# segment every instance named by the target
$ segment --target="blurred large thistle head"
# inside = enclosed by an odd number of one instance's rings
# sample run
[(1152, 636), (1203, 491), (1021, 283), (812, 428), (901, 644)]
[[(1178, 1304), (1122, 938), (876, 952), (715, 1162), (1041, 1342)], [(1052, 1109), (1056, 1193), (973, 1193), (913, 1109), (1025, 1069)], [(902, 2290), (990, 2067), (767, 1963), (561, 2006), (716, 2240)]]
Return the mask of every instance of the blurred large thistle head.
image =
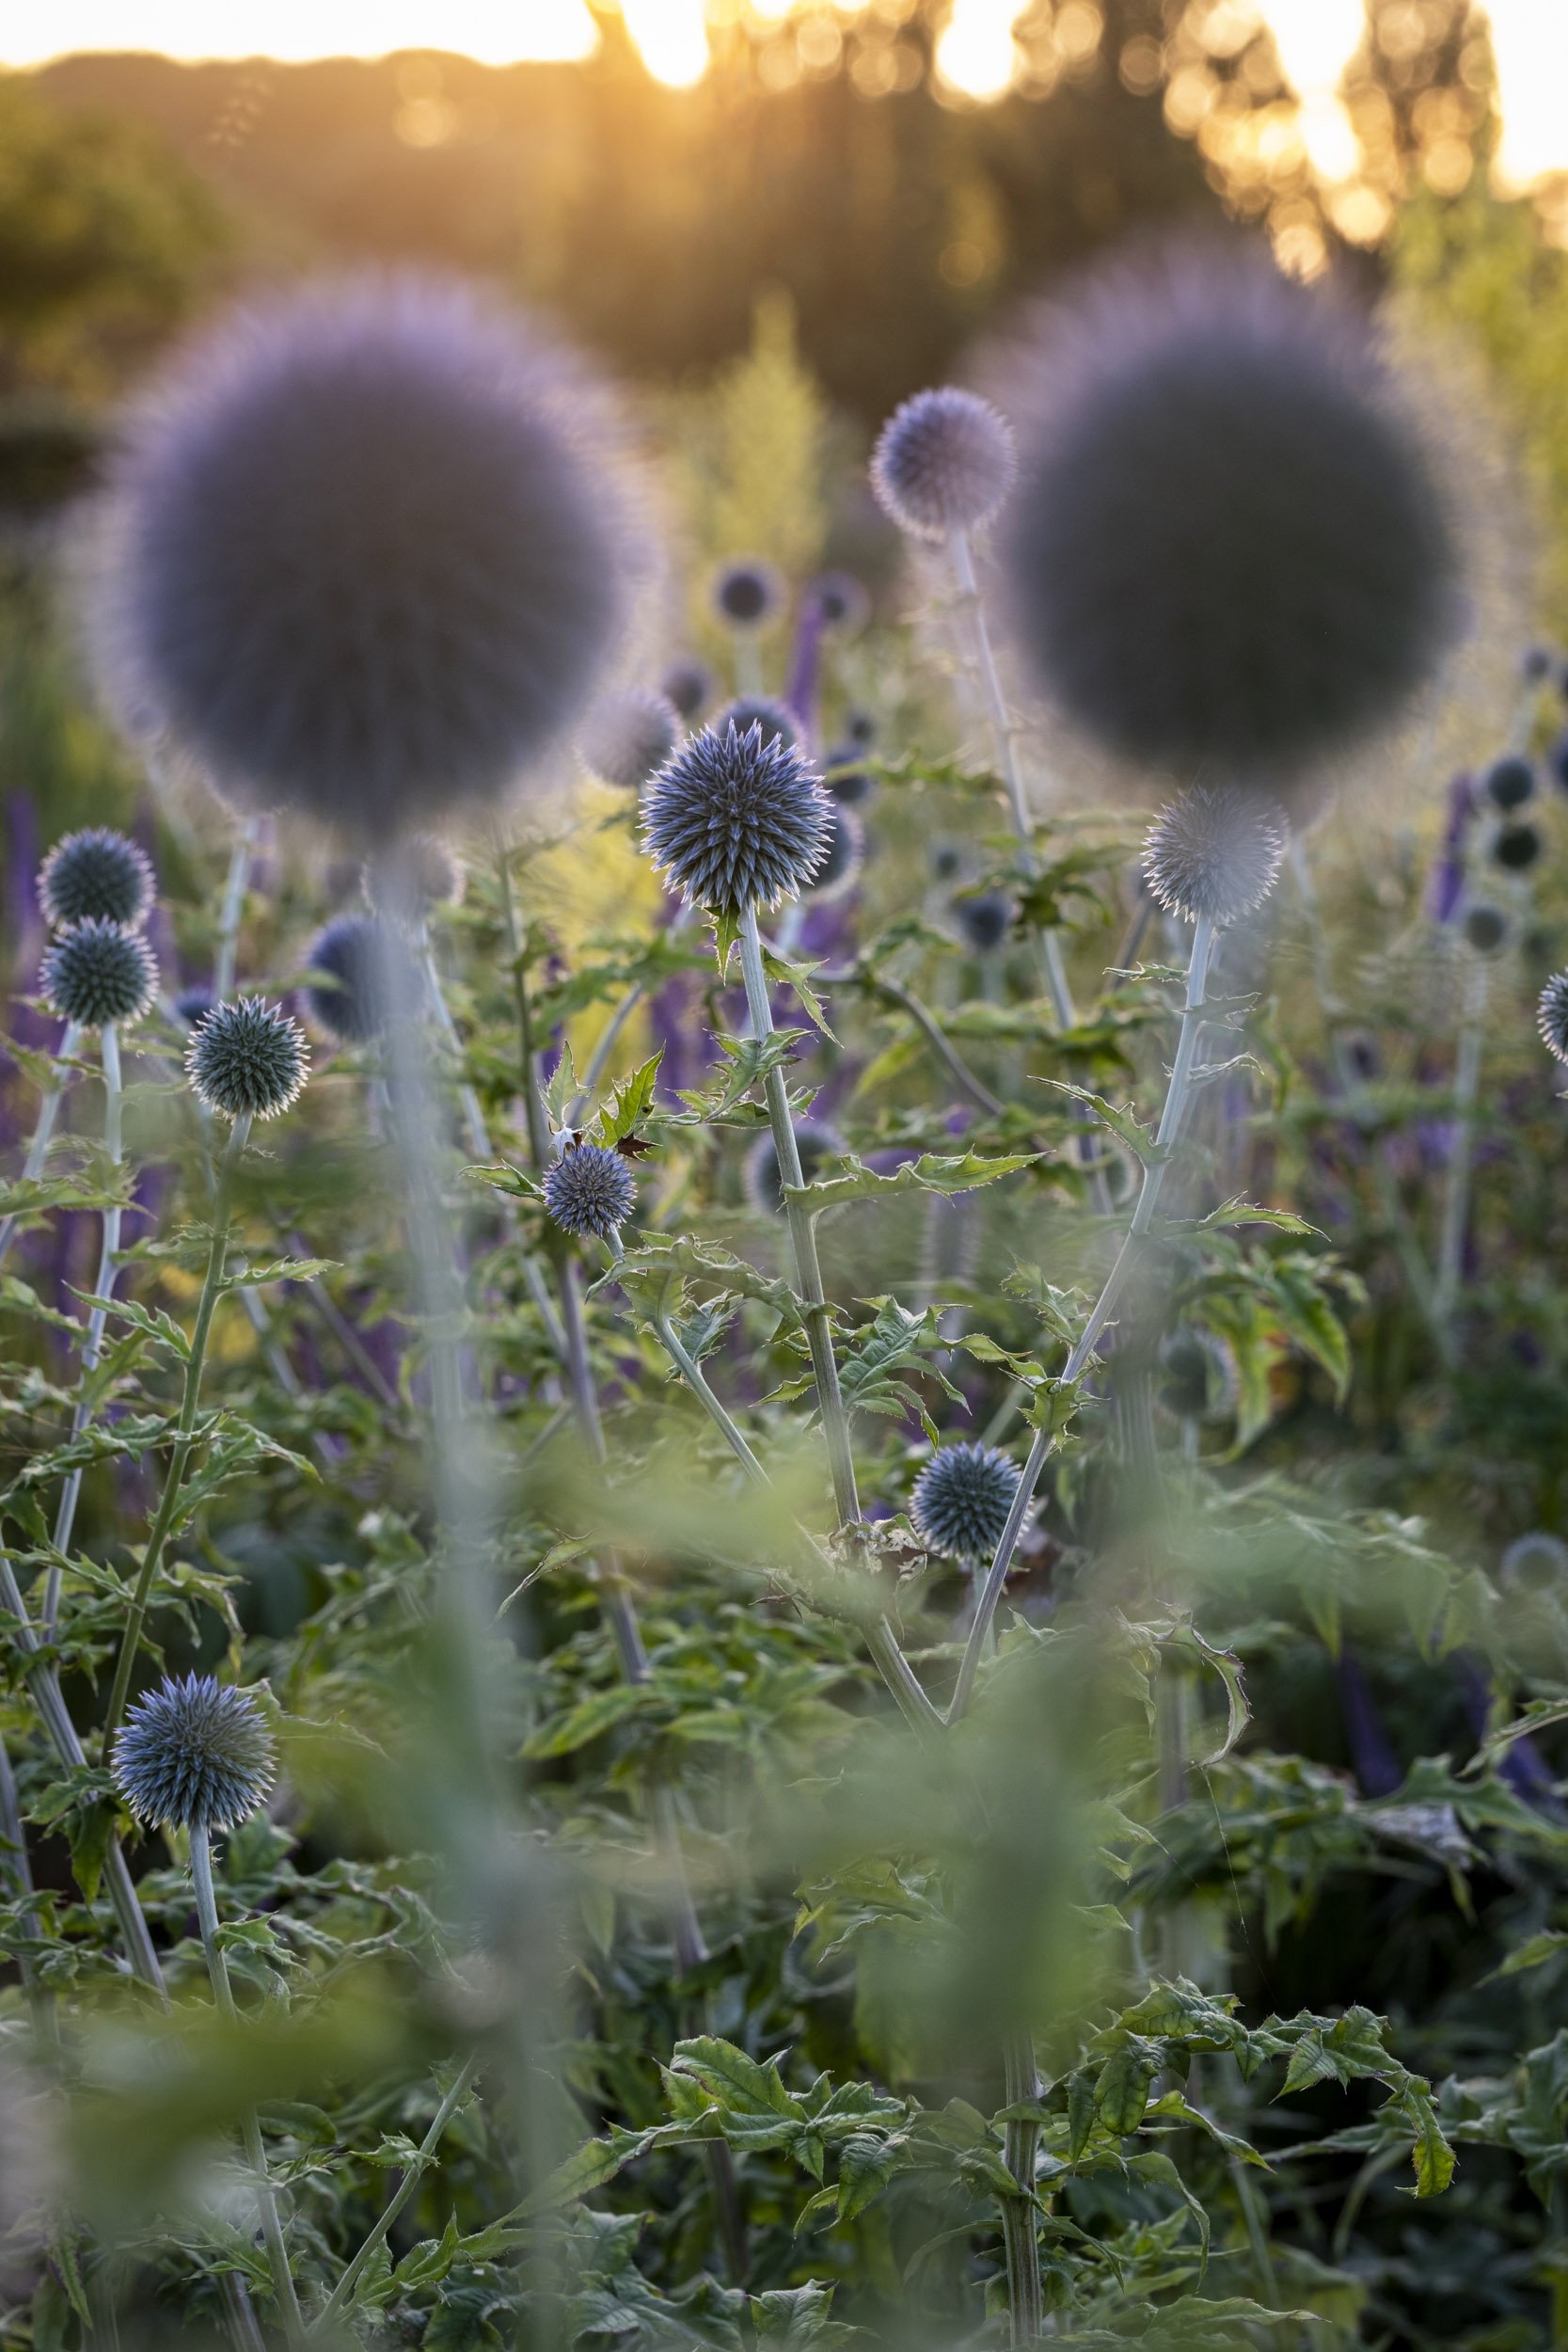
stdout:
[(622, 631), (635, 564), (635, 536), (602, 399), (530, 326), (454, 280), (395, 276), (321, 284), (230, 315), (187, 352), (131, 420), (115, 461), (87, 598), (96, 666), (113, 707), (182, 747), (239, 808), (296, 810), (362, 843), (501, 801), (588, 706)]
[(1458, 537), (1448, 491), (1370, 322), (1331, 293), (1285, 278), (1263, 255), (1218, 242), (1111, 268), (1047, 318), (1012, 373), (1021, 439), (1021, 480), (1001, 532), (1001, 553), (1019, 652), (1043, 691), (1094, 740), (1142, 768), (1178, 768), (1278, 796), (1402, 714), (1443, 657), (1460, 620)]

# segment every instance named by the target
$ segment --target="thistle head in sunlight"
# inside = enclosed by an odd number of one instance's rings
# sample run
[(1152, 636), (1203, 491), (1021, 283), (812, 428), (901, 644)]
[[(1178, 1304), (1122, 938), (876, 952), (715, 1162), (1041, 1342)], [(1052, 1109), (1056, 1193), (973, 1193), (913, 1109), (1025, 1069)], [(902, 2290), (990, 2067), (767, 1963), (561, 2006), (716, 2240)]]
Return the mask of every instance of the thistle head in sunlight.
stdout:
[(721, 730), (708, 726), (690, 738), (647, 787), (642, 803), (643, 833), (648, 854), (673, 888), (711, 913), (736, 917), (752, 907), (770, 908), (799, 895), (822, 864), (828, 851), (833, 804), (803, 754), (779, 737), (766, 740), (760, 722), (741, 733), (732, 721)]
[(998, 515), (1014, 484), (1018, 465), (1013, 431), (1006, 417), (991, 403), (964, 389), (948, 386), (924, 391), (904, 402), (883, 427), (872, 458), (871, 485), (883, 510), (901, 530), (917, 538), (939, 542), (956, 532), (970, 532), (983, 528)]
[(1150, 894), (1162, 908), (1186, 921), (1205, 920), (1219, 926), (1230, 925), (1259, 907), (1274, 887), (1288, 850), (1289, 833), (1282, 813), (1236, 790), (1194, 787), (1163, 808), (1148, 831), (1141, 866)]

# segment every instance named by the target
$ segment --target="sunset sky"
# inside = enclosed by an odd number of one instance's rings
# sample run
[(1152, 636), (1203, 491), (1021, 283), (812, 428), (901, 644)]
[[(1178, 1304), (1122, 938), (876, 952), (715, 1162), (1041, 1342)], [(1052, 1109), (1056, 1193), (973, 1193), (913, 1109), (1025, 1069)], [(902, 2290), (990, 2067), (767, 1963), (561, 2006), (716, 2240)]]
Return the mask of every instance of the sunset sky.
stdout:
[[(328, 56), (377, 56), (404, 49), (435, 48), (464, 53), (491, 65), (531, 58), (574, 59), (590, 54), (596, 35), (585, 0), (229, 0), (217, 10), (207, 0), (50, 0), (37, 10), (8, 9), (0, 29), (0, 64), (24, 67), (83, 50), (154, 50), (187, 58), (268, 56), (286, 62)], [(1516, 185), (1568, 164), (1568, 0), (1489, 0), (1502, 90), (1505, 138), (1499, 168)], [(1362, 37), (1363, 0), (1229, 0), (1232, 7), (1252, 8), (1273, 25), (1287, 72), (1305, 107), (1309, 152), (1324, 178), (1349, 176), (1354, 162), (1354, 138), (1333, 95), (1342, 66)], [(956, 0), (939, 48), (939, 68), (951, 87), (983, 98), (1006, 88), (1012, 62), (1011, 28), (1021, 0)], [(653, 72), (673, 85), (694, 82), (706, 63), (705, 0), (620, 0), (629, 27)], [(786, 14), (792, 0), (750, 0), (756, 14)], [(838, 0), (847, 13), (857, 0)]]

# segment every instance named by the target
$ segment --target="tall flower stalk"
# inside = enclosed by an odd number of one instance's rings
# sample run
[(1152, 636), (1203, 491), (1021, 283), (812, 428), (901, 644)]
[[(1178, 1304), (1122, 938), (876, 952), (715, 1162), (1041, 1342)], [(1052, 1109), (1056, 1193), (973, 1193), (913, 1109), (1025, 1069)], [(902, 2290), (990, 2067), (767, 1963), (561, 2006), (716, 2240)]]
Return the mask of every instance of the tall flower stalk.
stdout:
[[(101, 1357), (110, 1300), (119, 1270), (122, 1210), (117, 1201), (103, 1211), (101, 1249), (94, 1287), (95, 1295), (81, 1355), (81, 1391), (72, 1415), (71, 1438), (79, 1438), (92, 1417), (90, 1381)], [(119, 1047), (117, 1026), (110, 1022), (101, 1032), (100, 1048), (104, 1097), (103, 1147), (110, 1167), (118, 1173), (122, 1162), (121, 1111), (122, 1104)], [(58, 1501), (52, 1546), (58, 1555), (69, 1552), (84, 1471), (79, 1465), (69, 1470)], [(58, 1561), (47, 1572), (41, 1620), (46, 1633), (53, 1633), (57, 1614), (61, 1570)]]
[[(79, 1050), (83, 1032), (79, 1023), (66, 1022), (54, 1054), (51, 1079), (40, 1098), (36, 1123), (24, 1162), (20, 1181), (24, 1185), (36, 1184), (42, 1174), (66, 1089), (68, 1069)], [(19, 1221), (20, 1212), (13, 1211), (0, 1219), (0, 1266), (4, 1263)]]

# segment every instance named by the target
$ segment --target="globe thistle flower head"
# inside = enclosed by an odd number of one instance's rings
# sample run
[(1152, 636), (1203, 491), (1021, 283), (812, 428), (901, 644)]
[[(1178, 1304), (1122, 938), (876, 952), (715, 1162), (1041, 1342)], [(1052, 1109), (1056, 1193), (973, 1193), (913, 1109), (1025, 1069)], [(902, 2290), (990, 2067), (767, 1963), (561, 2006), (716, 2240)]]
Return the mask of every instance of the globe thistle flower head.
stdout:
[(122, 1026), (142, 1018), (152, 1003), (158, 984), (157, 964), (142, 934), (109, 919), (93, 917), (72, 924), (57, 934), (46, 951), (40, 971), (40, 987), (53, 1012), (85, 1029)]
[(1521, 755), (1510, 754), (1496, 760), (1487, 771), (1483, 779), (1484, 788), (1496, 807), (1506, 814), (1521, 806), (1532, 797), (1535, 787), (1534, 771), (1530, 762)]
[(761, 559), (745, 558), (725, 563), (715, 575), (712, 591), (714, 610), (721, 620), (731, 628), (760, 630), (768, 626), (782, 612), (785, 592), (782, 578), (775, 566)]
[(1550, 678), (1554, 665), (1554, 658), (1550, 648), (1537, 643), (1528, 647), (1520, 660), (1520, 676), (1528, 684), (1544, 684)]
[(845, 723), (845, 738), (852, 744), (861, 748), (869, 747), (875, 740), (879, 732), (877, 720), (872, 714), (863, 710), (853, 710), (847, 716)]
[(1555, 975), (1545, 983), (1538, 1001), (1537, 1017), (1538, 1032), (1548, 1050), (1559, 1061), (1568, 1064), (1568, 970)]
[(1490, 854), (1497, 865), (1508, 871), (1522, 872), (1533, 866), (1541, 855), (1542, 844), (1541, 834), (1533, 824), (1523, 821), (1502, 825), (1494, 837)]
[(186, 1074), (199, 1102), (209, 1110), (230, 1119), (270, 1119), (287, 1110), (299, 1096), (309, 1072), (309, 1053), (302, 1028), (278, 1007), (270, 1007), (258, 997), (214, 1006), (193, 1032), (185, 1057)]
[(800, 742), (800, 727), (794, 712), (783, 702), (764, 694), (736, 696), (718, 710), (709, 724), (720, 735), (731, 724), (743, 736), (754, 724), (760, 727), (765, 745), (779, 739), (790, 746)]
[(1168, 249), (1157, 264), (1113, 267), (1060, 312), (1019, 365), (1022, 474), (999, 548), (1015, 638), (1036, 682), (1087, 736), (1133, 763), (1254, 778), (1268, 794), (1307, 782), (1327, 762), (1397, 717), (1433, 671), (1459, 624), (1459, 563), (1448, 498), (1369, 326), (1334, 294), (1286, 278), (1269, 262), (1229, 244)]
[(115, 1785), (134, 1816), (149, 1825), (202, 1832), (230, 1828), (249, 1818), (263, 1804), (275, 1778), (277, 1749), (255, 1696), (209, 1675), (193, 1675), (168, 1679), (132, 1708), (115, 1740), (112, 1763)]
[(455, 905), (462, 898), (466, 878), (462, 861), (447, 843), (429, 832), (420, 832), (398, 843), (394, 870), (377, 857), (365, 860), (359, 880), (367, 904), (378, 914), (390, 915), (410, 911), (422, 921), (438, 905)]
[(807, 595), (822, 627), (843, 636), (857, 634), (864, 626), (870, 614), (871, 599), (863, 584), (855, 575), (843, 571), (832, 571), (821, 576), (812, 583)]
[(612, 1149), (587, 1142), (568, 1146), (546, 1175), (543, 1189), (547, 1213), (564, 1232), (577, 1236), (608, 1237), (630, 1216), (635, 1203), (635, 1186), (628, 1162)]
[(1020, 1468), (997, 1447), (967, 1441), (940, 1447), (921, 1470), (911, 1497), (911, 1518), (923, 1542), (937, 1554), (968, 1564), (991, 1557), (1001, 1540), (1020, 1483)]
[(98, 827), (75, 831), (56, 841), (44, 859), (38, 880), (39, 903), (51, 929), (92, 919), (110, 921), (129, 930), (138, 930), (145, 921), (154, 896), (154, 878), (150, 860), (140, 847), (114, 829)]
[(943, 387), (920, 392), (902, 404), (883, 426), (871, 461), (871, 484), (878, 501), (898, 528), (915, 538), (940, 542), (957, 532), (976, 532), (996, 516), (1013, 487), (1017, 472), (1017, 451), (1011, 424), (991, 403), (959, 387)]
[(1499, 1563), (1499, 1575), (1504, 1582), (1530, 1591), (1541, 1592), (1568, 1584), (1568, 1545), (1545, 1531), (1536, 1530), (1520, 1536), (1509, 1545)]
[(1463, 929), (1465, 938), (1471, 950), (1482, 955), (1493, 955), (1502, 947), (1509, 934), (1506, 916), (1498, 910), (1489, 905), (1481, 904), (1471, 907), (1465, 915)]
[(706, 666), (693, 658), (683, 658), (671, 664), (660, 681), (660, 691), (673, 707), (683, 723), (689, 723), (708, 702), (713, 691), (713, 677)]
[(634, 688), (602, 699), (591, 711), (577, 739), (578, 757), (588, 773), (600, 783), (626, 792), (639, 792), (651, 775), (670, 758), (682, 736), (682, 723), (675, 706), (662, 693)]
[(824, 904), (848, 894), (857, 884), (863, 870), (866, 844), (865, 831), (858, 819), (830, 793), (831, 810), (827, 849), (821, 863), (803, 888), (814, 905)]
[(211, 987), (205, 983), (194, 983), (178, 993), (173, 1001), (173, 1010), (180, 1022), (188, 1029), (194, 1028), (213, 1009), (217, 1000)]
[(382, 923), (373, 915), (346, 914), (336, 918), (318, 934), (306, 960), (315, 977), (307, 983), (304, 994), (313, 1019), (331, 1040), (347, 1044), (363, 1044), (381, 1037), (387, 1025), (384, 974), (388, 947)]
[(721, 732), (711, 725), (691, 736), (651, 781), (642, 797), (643, 833), (648, 854), (673, 888), (713, 914), (735, 916), (752, 907), (769, 908), (797, 896), (818, 869), (827, 855), (833, 803), (801, 753), (779, 738), (767, 742), (756, 721), (741, 735), (732, 722)]
[(1259, 907), (1275, 882), (1287, 850), (1288, 830), (1282, 813), (1232, 788), (1193, 787), (1162, 809), (1148, 833), (1141, 866), (1148, 889), (1161, 908), (1188, 921), (1203, 919), (1224, 927)]
[(290, 808), (363, 841), (406, 831), (453, 804), (495, 804), (531, 769), (585, 706), (620, 633), (631, 568), (630, 523), (592, 388), (519, 321), (453, 279), (379, 276), (298, 290), (221, 322), (172, 371), (134, 421), (116, 463), (90, 607), (101, 675), (117, 709), (139, 709), (201, 766), (224, 796), (247, 811)]
[[(778, 1153), (770, 1132), (761, 1133), (747, 1153), (742, 1170), (742, 1184), (749, 1205), (759, 1215), (776, 1218), (784, 1215), (785, 1203)], [(795, 1121), (794, 1134), (804, 1183), (810, 1184), (828, 1161), (841, 1157), (845, 1148), (841, 1136), (827, 1122), (807, 1119)]]
[(951, 903), (951, 915), (966, 946), (976, 955), (992, 953), (1005, 943), (1016, 913), (1012, 902), (1000, 891), (987, 890), (956, 896)]

